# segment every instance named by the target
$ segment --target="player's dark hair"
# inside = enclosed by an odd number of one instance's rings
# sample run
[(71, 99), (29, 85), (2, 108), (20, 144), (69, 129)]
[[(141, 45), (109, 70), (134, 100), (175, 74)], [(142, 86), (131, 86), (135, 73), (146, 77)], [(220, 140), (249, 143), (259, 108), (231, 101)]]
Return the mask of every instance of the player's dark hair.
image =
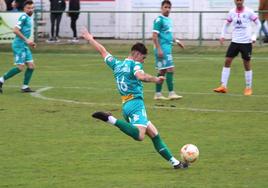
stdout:
[(27, 6), (25, 5), (31, 5), (35, 3), (31, 0), (27, 0), (23, 3), (23, 7)]
[(137, 43), (132, 46), (131, 51), (137, 51), (144, 55), (148, 54), (147, 53), (147, 49), (143, 43)]
[(172, 4), (170, 0), (164, 0), (163, 2), (162, 0), (161, 7), (162, 7), (166, 4), (170, 5), (171, 8)]

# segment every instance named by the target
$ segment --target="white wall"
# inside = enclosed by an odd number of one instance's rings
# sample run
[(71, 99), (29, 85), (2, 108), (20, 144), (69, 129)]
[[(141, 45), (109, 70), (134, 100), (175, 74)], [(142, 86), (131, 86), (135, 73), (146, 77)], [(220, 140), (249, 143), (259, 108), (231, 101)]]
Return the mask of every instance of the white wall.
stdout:
[[(90, 16), (90, 30), (96, 37), (107, 37), (127, 39), (140, 38), (142, 37), (142, 14), (128, 13), (92, 13)], [(160, 4), (161, 0), (116, 0), (113, 2), (89, 2), (81, 1), (81, 10), (90, 11), (160, 11)], [(173, 0), (173, 11), (227, 11), (234, 7), (233, 0), (179, 0)], [(170, 16), (174, 22), (175, 35), (180, 38), (185, 39), (197, 39), (199, 35), (199, 15), (195, 13), (172, 13)], [(225, 18), (226, 14), (207, 13), (203, 15), (203, 39), (215, 39), (219, 37), (224, 18)], [(72, 37), (72, 32), (70, 26), (70, 20), (64, 13), (61, 24), (60, 36), (67, 37)], [(156, 13), (146, 13), (146, 18), (145, 37), (150, 39), (151, 35), (153, 20), (160, 14)], [(82, 26), (87, 26), (88, 22), (88, 15), (85, 13), (81, 13), (78, 22), (78, 30), (80, 30)], [(257, 10), (258, 4), (258, 0), (245, 0), (246, 4), (252, 9)], [(43, 28), (43, 32), (50, 33), (50, 26), (49, 15), (47, 12), (44, 16), (47, 25)], [(49, 10), (49, 0), (44, 0), (45, 10)]]

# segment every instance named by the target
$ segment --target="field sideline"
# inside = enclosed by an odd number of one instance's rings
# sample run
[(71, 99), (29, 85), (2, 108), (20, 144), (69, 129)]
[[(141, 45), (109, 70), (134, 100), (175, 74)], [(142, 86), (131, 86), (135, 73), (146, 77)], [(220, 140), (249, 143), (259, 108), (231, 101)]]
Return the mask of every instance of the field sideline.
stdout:
[[(175, 88), (178, 93), (185, 97), (178, 101), (157, 102), (153, 101), (154, 85), (144, 83), (145, 101), (149, 118), (158, 128), (163, 138), (175, 155), (179, 158), (178, 151), (184, 144), (191, 143), (196, 144), (200, 150), (200, 159), (187, 170), (174, 170), (155, 152), (150, 139), (146, 138), (144, 142), (136, 142), (124, 135), (115, 128), (90, 118), (91, 113), (97, 110), (111, 111), (116, 117), (121, 117), (121, 104), (111, 72), (105, 65), (100, 57), (89, 47), (85, 45), (39, 45), (33, 53), (37, 68), (34, 74), (32, 82), (33, 89), (39, 91), (31, 95), (20, 93), (19, 88), (22, 82), (23, 74), (8, 80), (4, 86), (4, 93), (0, 97), (0, 187), (50, 188), (77, 187), (81, 188), (96, 187), (142, 187), (146, 188), (157, 187), (207, 188), (224, 187), (241, 187), (258, 188), (268, 187), (267, 177), (268, 173), (268, 139), (267, 135), (268, 109), (268, 78), (267, 74), (268, 66), (267, 46), (254, 49), (253, 61), (254, 81), (254, 95), (250, 97), (243, 96), (244, 82), (244, 71), (240, 58), (236, 59), (232, 67), (229, 83), (229, 93), (225, 95), (216, 94), (212, 92), (213, 88), (218, 86), (226, 47), (188, 47), (185, 51), (174, 49), (174, 59), (176, 63)], [(0, 49), (0, 75), (12, 66), (13, 58), (8, 45), (2, 45)], [(128, 54), (129, 44), (120, 45), (106, 44), (107, 49), (112, 49), (112, 53), (118, 57), (123, 58)], [(155, 74), (151, 46), (150, 51), (144, 67), (147, 73)]]

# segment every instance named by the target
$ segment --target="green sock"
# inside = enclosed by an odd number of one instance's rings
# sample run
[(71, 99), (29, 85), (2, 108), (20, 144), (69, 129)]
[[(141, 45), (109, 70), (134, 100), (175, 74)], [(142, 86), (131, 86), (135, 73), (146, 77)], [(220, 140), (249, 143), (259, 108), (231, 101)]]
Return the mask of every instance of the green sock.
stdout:
[(173, 72), (167, 72), (166, 75), (166, 80), (168, 88), (169, 91), (173, 91)]
[(168, 161), (172, 158), (172, 155), (170, 151), (164, 142), (161, 138), (159, 134), (153, 138), (152, 137), (152, 141), (157, 152), (164, 158)]
[(23, 84), (25, 85), (29, 85), (29, 83), (31, 79), (34, 69), (31, 69), (27, 68), (24, 75), (24, 80)]
[[(156, 84), (156, 92), (161, 92), (162, 88), (162, 84)], [(161, 76), (158, 72), (157, 76)]]
[(12, 77), (21, 72), (19, 68), (17, 67), (15, 67), (11, 69), (6, 73), (5, 73), (3, 77), (4, 79), (5, 80), (6, 80)]
[(136, 140), (139, 140), (139, 130), (138, 128), (134, 126), (129, 123), (126, 122), (122, 120), (116, 120), (115, 126), (116, 126), (123, 132), (129, 136)]

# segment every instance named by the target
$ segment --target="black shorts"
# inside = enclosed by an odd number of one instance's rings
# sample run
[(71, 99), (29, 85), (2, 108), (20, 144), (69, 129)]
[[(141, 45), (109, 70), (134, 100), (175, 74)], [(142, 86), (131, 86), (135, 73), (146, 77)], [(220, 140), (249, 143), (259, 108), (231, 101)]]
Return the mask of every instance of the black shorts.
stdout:
[(237, 43), (231, 42), (231, 43), (228, 48), (226, 55), (226, 57), (230, 57), (233, 58), (237, 56), (239, 52), (241, 53), (241, 57), (245, 60), (249, 61), (251, 59), (252, 49), (252, 43)]

